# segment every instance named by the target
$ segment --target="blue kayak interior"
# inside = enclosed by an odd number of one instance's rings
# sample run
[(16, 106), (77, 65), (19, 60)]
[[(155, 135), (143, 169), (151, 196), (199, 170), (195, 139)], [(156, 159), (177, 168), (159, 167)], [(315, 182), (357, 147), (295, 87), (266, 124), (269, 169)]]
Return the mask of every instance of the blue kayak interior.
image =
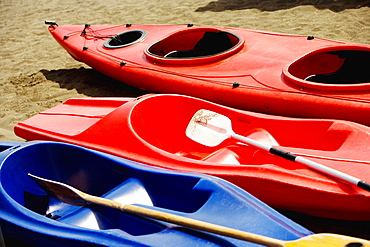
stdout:
[[(28, 177), (28, 172), (48, 179), (66, 183), (79, 189), (86, 193), (111, 199), (125, 203), (135, 203), (163, 208), (187, 213), (191, 213), (196, 211), (208, 201), (211, 191), (201, 189), (202, 185), (198, 183), (200, 179), (195, 177), (178, 176), (133, 169), (129, 167), (123, 167), (116, 163), (94, 153), (87, 153), (80, 149), (73, 149), (69, 146), (53, 145), (37, 145), (30, 148), (20, 150), (21, 155), (10, 156), (2, 169), (1, 176), (2, 186), (9, 196), (21, 205), (37, 213), (56, 220), (70, 224), (95, 229), (121, 229), (133, 235), (147, 234), (159, 231), (168, 226), (146, 220), (107, 208), (91, 205), (84, 207), (70, 205), (48, 196), (33, 180)], [(53, 155), (39, 155), (42, 151)]]
[(0, 223), (5, 234), (11, 233), (13, 238), (21, 234), (37, 243), (44, 243), (45, 239), (63, 238), (69, 246), (79, 246), (83, 242), (100, 241), (108, 241), (110, 247), (129, 243), (128, 246), (146, 244), (153, 246), (162, 246), (165, 240), (169, 245), (175, 239), (180, 246), (188, 246), (194, 243), (210, 246), (218, 246), (251, 245), (246, 242), (191, 230), (168, 223), (135, 215), (98, 205), (73, 206), (51, 197), (27, 174), (31, 174), (70, 185), (89, 194), (114, 200), (124, 204), (137, 204), (162, 211), (206, 221), (267, 236), (289, 240), (310, 234), (311, 232), (290, 220), (239, 188), (223, 180), (204, 175), (172, 171), (146, 165), (115, 156), (64, 143), (46, 142), (29, 142), (12, 146), (0, 145), (0, 204), (7, 206), (0, 210)]

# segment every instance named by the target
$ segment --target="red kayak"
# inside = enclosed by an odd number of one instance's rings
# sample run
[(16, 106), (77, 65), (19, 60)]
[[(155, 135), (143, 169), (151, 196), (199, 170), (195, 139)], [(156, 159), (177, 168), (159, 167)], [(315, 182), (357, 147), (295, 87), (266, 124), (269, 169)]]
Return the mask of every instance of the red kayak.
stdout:
[(15, 134), (27, 140), (50, 140), (67, 142), (99, 150), (155, 166), (177, 170), (203, 173), (221, 177), (241, 187), (275, 208), (293, 210), (316, 216), (352, 220), (370, 220), (370, 192), (311, 169), (304, 165), (280, 157), (233, 139), (229, 139), (214, 147), (205, 146), (187, 137), (185, 132), (192, 117), (201, 108), (222, 114), (230, 118), (235, 132), (259, 142), (267, 143), (279, 149), (308, 159), (366, 181), (370, 179), (370, 127), (343, 120), (303, 119), (267, 115), (235, 109), (188, 96), (162, 94), (164, 95), (150, 95), (137, 98), (89, 98), (71, 99), (62, 104), (38, 114), (25, 121), (18, 123), (15, 127)]
[(163, 93), (172, 93), (189, 95), (236, 108), (277, 115), (300, 117), (344, 119), (370, 125), (370, 45), (357, 44), (311, 37), (245, 29), (207, 26), (176, 25), (60, 25), (49, 22), (49, 31), (62, 47), (76, 59), (87, 64), (96, 70), (115, 79), (150, 92)]

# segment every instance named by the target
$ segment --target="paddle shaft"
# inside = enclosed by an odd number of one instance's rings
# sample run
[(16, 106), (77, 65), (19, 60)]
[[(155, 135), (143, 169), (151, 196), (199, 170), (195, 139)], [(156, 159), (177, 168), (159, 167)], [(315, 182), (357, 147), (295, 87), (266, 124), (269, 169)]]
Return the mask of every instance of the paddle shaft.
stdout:
[(168, 222), (183, 226), (189, 228), (213, 233), (263, 245), (274, 247), (283, 247), (310, 246), (325, 247), (350, 246), (350, 244), (357, 244), (352, 246), (365, 246), (370, 247), (370, 242), (361, 239), (333, 234), (319, 234), (309, 235), (299, 239), (290, 241), (285, 241), (259, 235), (209, 223), (189, 218), (142, 207), (134, 205), (123, 204), (115, 201), (87, 194), (69, 185), (28, 174), (34, 181), (50, 195), (72, 205), (83, 206), (89, 203), (96, 204), (124, 211), (129, 213), (143, 216)]
[(214, 224), (206, 222), (172, 214), (134, 205), (128, 204), (122, 204), (118, 202), (111, 200), (90, 195), (83, 193), (83, 197), (87, 202), (100, 205), (117, 209), (129, 213), (142, 216), (167, 222), (183, 226), (189, 228), (217, 234), (224, 236), (242, 240), (259, 244), (267, 246), (276, 247), (280, 247), (285, 246), (285, 241), (280, 240), (247, 232), (235, 229)]
[(129, 204), (124, 204), (112, 200), (91, 195), (83, 192), (69, 185), (59, 182), (39, 177), (29, 173), (28, 175), (42, 188), (50, 195), (66, 203), (79, 206), (83, 206), (89, 203), (100, 205), (106, 207), (112, 208), (133, 214), (147, 217), (183, 226), (188, 228), (200, 230), (234, 238), (251, 242), (268, 246), (277, 247), (285, 246), (284, 241), (263, 236), (235, 229), (222, 226), (185, 217), (163, 212), (156, 210)]
[(331, 176), (342, 179), (342, 180), (359, 187), (365, 190), (370, 191), (370, 184), (357, 178), (339, 171), (307, 159), (303, 157), (297, 156), (293, 154), (259, 142), (254, 140), (247, 137), (242, 136), (232, 132), (230, 137), (241, 141), (278, 156), (288, 160), (306, 165), (309, 167), (324, 173)]

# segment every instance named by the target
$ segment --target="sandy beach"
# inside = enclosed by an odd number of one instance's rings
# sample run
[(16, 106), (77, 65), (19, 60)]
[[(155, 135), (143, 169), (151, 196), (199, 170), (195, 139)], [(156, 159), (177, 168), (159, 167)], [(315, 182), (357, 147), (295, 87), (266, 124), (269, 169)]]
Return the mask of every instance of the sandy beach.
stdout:
[[(24, 141), (13, 133), (14, 125), (36, 114), (59, 104), (70, 98), (83, 97), (117, 97), (140, 96), (145, 92), (116, 81), (96, 72), (86, 65), (75, 60), (67, 54), (50, 35), (44, 22), (49, 19), (63, 25), (86, 24), (186, 24), (237, 27), (313, 36), (318, 37), (358, 43), (370, 44), (370, 0), (364, 0), (241, 0), (184, 0), (180, 1), (168, 0), (105, 0), (76, 1), (70, 0), (0, 0), (0, 12), (2, 17), (0, 21), (1, 42), (0, 61), (0, 141)], [(285, 212), (291, 218), (314, 232), (332, 232), (370, 239), (370, 222), (353, 222), (322, 219)]]

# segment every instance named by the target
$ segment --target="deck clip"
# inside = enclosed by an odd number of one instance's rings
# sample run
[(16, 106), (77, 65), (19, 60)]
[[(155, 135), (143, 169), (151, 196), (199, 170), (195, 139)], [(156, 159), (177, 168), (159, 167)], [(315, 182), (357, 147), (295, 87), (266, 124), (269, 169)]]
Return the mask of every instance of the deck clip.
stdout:
[(64, 39), (70, 38), (69, 37), (68, 35), (64, 35), (63, 38)]
[(121, 61), (120, 64), (121, 68), (122, 67), (126, 65), (126, 62), (125, 61)]
[(87, 29), (92, 25), (88, 24), (86, 24), (85, 23), (84, 28), (81, 33), (81, 36), (85, 36), (86, 34), (86, 29)]
[(307, 35), (307, 40), (313, 40), (314, 38), (314, 36), (310, 35), (308, 37)]
[(187, 27), (192, 27), (193, 25), (194, 24), (191, 23), (187, 24)]
[(131, 23), (127, 23), (126, 26), (127, 27), (131, 27), (133, 25)]
[(83, 47), (83, 51), (87, 50), (88, 48), (89, 47), (85, 46)]
[(233, 83), (232, 87), (235, 88), (239, 87), (240, 85), (240, 83), (238, 82), (233, 82)]

